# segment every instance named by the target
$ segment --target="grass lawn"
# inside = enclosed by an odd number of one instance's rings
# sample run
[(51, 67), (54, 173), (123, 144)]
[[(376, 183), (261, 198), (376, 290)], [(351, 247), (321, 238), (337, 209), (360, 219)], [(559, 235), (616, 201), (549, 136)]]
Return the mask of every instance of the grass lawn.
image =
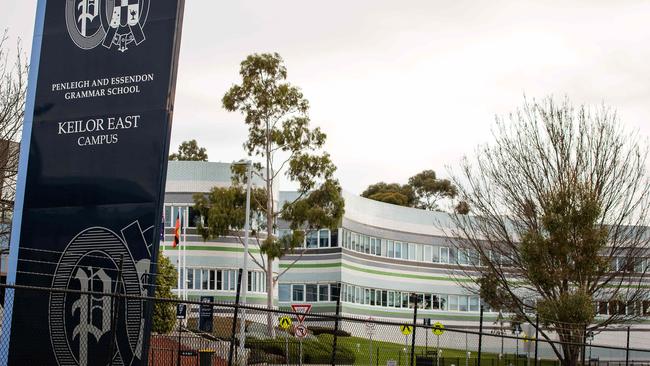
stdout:
[[(405, 348), (405, 344), (400, 344), (388, 342), (372, 341), (372, 364), (370, 356), (370, 342), (368, 339), (355, 337), (339, 337), (337, 343), (354, 351), (356, 358), (355, 365), (362, 365), (369, 366), (376, 365), (385, 366), (389, 360), (395, 360), (399, 366), (410, 366), (410, 344)], [(465, 350), (447, 349), (443, 349), (442, 356), (440, 360), (440, 366), (465, 366), (466, 362)], [(498, 355), (490, 353), (482, 353), (482, 366), (500, 366), (515, 365), (514, 355), (509, 355), (509, 359), (505, 360), (498, 360)], [(424, 355), (426, 350), (425, 346), (416, 346), (415, 355)], [(432, 365), (436, 366), (435, 353), (435, 343), (428, 348), (434, 361)], [(476, 352), (472, 352), (469, 364), (471, 366), (477, 365)], [(542, 360), (541, 365), (546, 366), (557, 365), (557, 363), (547, 360)], [(528, 366), (525, 358), (519, 358), (518, 366)], [(530, 365), (535, 364), (531, 358)]]

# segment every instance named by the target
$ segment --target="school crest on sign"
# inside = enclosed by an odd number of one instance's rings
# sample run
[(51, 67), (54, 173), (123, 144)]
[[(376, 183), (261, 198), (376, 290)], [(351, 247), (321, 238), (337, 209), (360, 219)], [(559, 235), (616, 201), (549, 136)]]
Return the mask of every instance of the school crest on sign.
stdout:
[(93, 49), (101, 45), (108, 49), (116, 49), (121, 52), (126, 52), (130, 47), (139, 45), (146, 40), (144, 29), (149, 12), (150, 0), (66, 0), (66, 6), (65, 13), (67, 30), (70, 37), (77, 47), (87, 50)]

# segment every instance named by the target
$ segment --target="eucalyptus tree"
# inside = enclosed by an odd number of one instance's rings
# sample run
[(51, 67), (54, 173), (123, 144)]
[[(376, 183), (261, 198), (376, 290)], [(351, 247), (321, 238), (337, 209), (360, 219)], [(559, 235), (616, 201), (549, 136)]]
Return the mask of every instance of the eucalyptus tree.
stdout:
[(200, 147), (195, 139), (190, 140), (182, 142), (179, 146), (177, 152), (170, 155), (169, 158), (170, 161), (208, 161), (208, 156), (206, 148)]
[[(258, 224), (253, 239), (262, 255), (261, 260), (252, 260), (266, 272), (267, 288), (267, 307), (273, 307), (273, 298), (279, 278), (291, 268), (295, 261), (278, 273), (274, 273), (273, 263), (287, 254), (293, 253), (302, 242), (305, 233), (320, 228), (336, 229), (343, 215), (344, 204), (339, 183), (332, 177), (336, 169), (328, 154), (322, 150), (327, 136), (318, 128), (310, 127), (309, 104), (300, 89), (287, 82), (287, 69), (278, 53), (251, 54), (241, 63), (240, 70), (241, 82), (232, 86), (222, 98), (223, 107), (228, 111), (241, 113), (248, 130), (248, 136), (243, 147), (251, 159), (260, 161), (253, 164), (253, 179), (263, 183), (252, 194), (252, 216)], [(232, 191), (228, 192), (215, 188), (204, 201), (197, 197), (197, 207), (205, 213), (208, 219), (202, 231), (205, 237), (214, 237), (243, 227), (243, 214), (237, 207), (241, 209), (243, 188), (246, 178), (245, 166), (233, 165), (234, 178)], [(276, 195), (278, 179), (283, 176), (297, 185), (297, 196), (284, 202), (278, 202)], [(231, 197), (227, 204), (234, 209), (218, 212), (213, 208), (218, 206), (216, 197), (224, 194)], [(279, 237), (277, 228), (279, 220), (285, 220), (293, 231), (291, 235)], [(269, 333), (274, 333), (273, 320), (269, 314)]]

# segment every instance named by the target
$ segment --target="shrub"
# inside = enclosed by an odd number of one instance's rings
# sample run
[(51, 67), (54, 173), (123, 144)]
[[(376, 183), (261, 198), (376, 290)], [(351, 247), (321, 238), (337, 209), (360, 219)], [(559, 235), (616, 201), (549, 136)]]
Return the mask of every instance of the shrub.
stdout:
[[(315, 364), (328, 364), (331, 360), (333, 336), (329, 334), (322, 334), (314, 338), (303, 340), (303, 362)], [(247, 340), (246, 346), (256, 352), (261, 351), (268, 354), (285, 357), (285, 344), (286, 340), (283, 338), (277, 338), (274, 340), (264, 340), (251, 338)], [(341, 344), (337, 344), (336, 364), (353, 364), (355, 360), (354, 352), (349, 348)], [(288, 339), (289, 347), (289, 363), (299, 363), (300, 349), (299, 341), (292, 337)]]
[[(328, 327), (314, 326), (310, 326), (309, 329), (313, 334), (317, 336), (322, 334), (326, 334), (335, 335), (335, 330), (332, 328)], [(336, 334), (340, 337), (350, 337), (352, 333), (339, 329), (336, 332)]]

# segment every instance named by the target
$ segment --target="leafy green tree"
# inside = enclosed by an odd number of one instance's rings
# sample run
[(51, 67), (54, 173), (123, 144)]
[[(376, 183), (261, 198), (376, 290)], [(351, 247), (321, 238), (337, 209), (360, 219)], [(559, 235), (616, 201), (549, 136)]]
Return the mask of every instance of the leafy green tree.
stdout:
[(363, 197), (382, 202), (409, 207), (413, 207), (416, 203), (417, 199), (414, 191), (410, 185), (401, 185), (397, 183), (390, 183), (381, 182), (371, 185), (360, 195)]
[[(458, 192), (456, 187), (450, 180), (437, 178), (436, 173), (432, 170), (425, 170), (409, 178), (408, 184), (390, 183), (380, 182), (369, 186), (360, 196), (379, 201), (402, 206), (418, 208), (428, 210), (439, 210), (438, 202), (443, 199), (451, 199), (455, 198)], [(459, 209), (466, 209), (465, 204)]]
[[(606, 107), (590, 110), (584, 106), (574, 107), (566, 100), (559, 104), (550, 98), (540, 102), (528, 102), (507, 120), (498, 119), (493, 143), (480, 147), (475, 158), (463, 162), (459, 174), (452, 179), (459, 189), (459, 195), (472, 209), (474, 216), (454, 215), (455, 228), (449, 233), (457, 250), (469, 251), (471, 257), (478, 258), (465, 267), (467, 278), (476, 281), (469, 289), (478, 293), (494, 309), (513, 314), (513, 319), (535, 325), (535, 313), (540, 319), (539, 334), (548, 341), (556, 337), (565, 344), (549, 343), (564, 365), (577, 365), (582, 349), (574, 343), (583, 343), (587, 331), (598, 331), (610, 325), (634, 321), (643, 315), (643, 304), (648, 298), (646, 257), (650, 246), (647, 225), (650, 206), (647, 167), (647, 149), (636, 134), (626, 132), (620, 125), (614, 112)], [(607, 304), (610, 308), (596, 317), (598, 304)]]
[[(156, 280), (155, 297), (161, 299), (171, 299), (176, 297), (170, 290), (177, 285), (177, 272), (175, 268), (171, 263), (169, 259), (159, 252), (158, 257), (158, 262)], [(153, 324), (152, 331), (159, 333), (168, 333), (173, 329), (176, 321), (175, 307), (173, 303), (165, 302), (156, 302), (154, 307)]]
[(458, 192), (456, 187), (449, 179), (438, 179), (434, 170), (425, 170), (409, 178), (408, 183), (415, 193), (417, 201), (415, 207), (427, 210), (435, 211), (439, 209), (438, 202), (442, 199), (451, 199), (455, 198)]
[(471, 209), (469, 205), (466, 201), (461, 201), (457, 203), (457, 204), (454, 208), (454, 210), (457, 214), (468, 215)]
[[(223, 107), (228, 111), (241, 113), (248, 128), (248, 137), (244, 145), (247, 155), (261, 159), (261, 163), (255, 163), (253, 169), (254, 179), (262, 182), (262, 198), (257, 193), (253, 195), (254, 207), (253, 219), (262, 218), (254, 221), (258, 228), (254, 241), (263, 255), (260, 261), (253, 257), (253, 261), (266, 271), (268, 295), (267, 306), (273, 308), (273, 294), (279, 278), (290, 269), (291, 265), (279, 273), (273, 273), (273, 263), (281, 257), (294, 251), (295, 247), (301, 243), (305, 232), (323, 227), (335, 229), (342, 218), (344, 205), (339, 184), (333, 177), (336, 168), (327, 153), (322, 151), (327, 136), (318, 128), (310, 128), (309, 104), (300, 89), (287, 82), (287, 70), (279, 53), (251, 54), (241, 64), (240, 70), (241, 82), (231, 87), (222, 98)], [(230, 219), (241, 216), (215, 212), (216, 201), (209, 198), (196, 208), (207, 212), (206, 231), (202, 231), (205, 239), (225, 234), (225, 226), (215, 224), (224, 219)], [(298, 184), (298, 195), (292, 200), (284, 202), (280, 208), (274, 199), (275, 185), (280, 174)], [(281, 219), (288, 221), (294, 233), (291, 237), (278, 238), (276, 234), (277, 222)], [(234, 184), (237, 189), (242, 189), (245, 182), (245, 166), (234, 165)], [(274, 334), (273, 319), (269, 313), (268, 324), (270, 336)], [(229, 225), (230, 229), (242, 228), (240, 221)], [(241, 204), (241, 195), (232, 194), (236, 199), (233, 203)]]
[(170, 155), (169, 158), (170, 161), (208, 161), (207, 149), (199, 146), (196, 140), (191, 140), (182, 142), (178, 149), (178, 152)]

